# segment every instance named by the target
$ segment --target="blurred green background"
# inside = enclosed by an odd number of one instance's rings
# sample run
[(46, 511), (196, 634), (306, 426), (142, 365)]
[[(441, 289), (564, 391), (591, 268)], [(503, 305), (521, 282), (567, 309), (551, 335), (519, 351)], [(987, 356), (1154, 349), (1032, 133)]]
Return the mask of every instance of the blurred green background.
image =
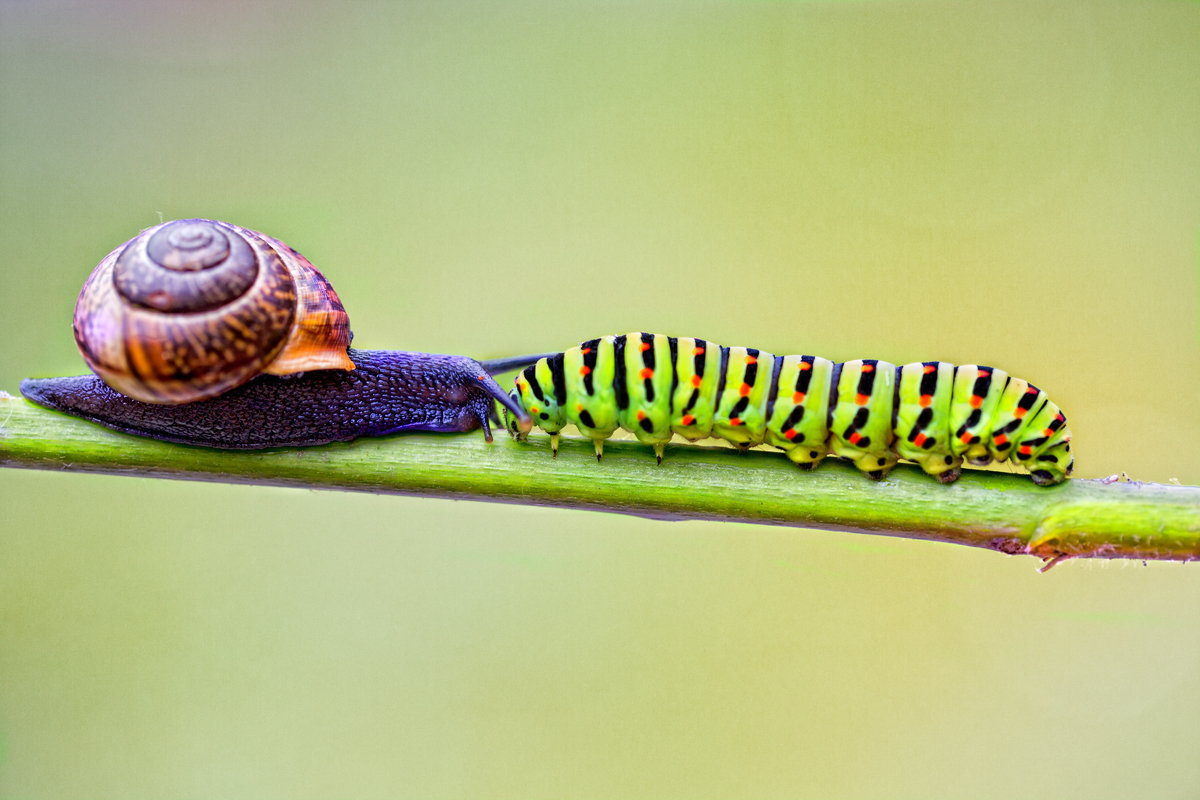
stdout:
[[(1, 4), (0, 12), (0, 387), (14, 393), (21, 377), (84, 372), (69, 330), (76, 291), (105, 252), (162, 218), (211, 216), (265, 231), (299, 248), (330, 277), (349, 310), (359, 346), (496, 356), (561, 348), (587, 337), (641, 329), (822, 356), (993, 363), (1045, 387), (1067, 411), (1077, 439), (1077, 474), (1200, 484), (1200, 365), (1196, 247), (1200, 228), (1200, 6), (1188, 3), (494, 4)], [(1195, 565), (1069, 562), (1040, 577), (1031, 560), (938, 544), (752, 525), (681, 523), (527, 507), (0, 470), (0, 793), (7, 797), (652, 796), (839, 797), (1195, 797), (1200, 791), (1200, 574)]]

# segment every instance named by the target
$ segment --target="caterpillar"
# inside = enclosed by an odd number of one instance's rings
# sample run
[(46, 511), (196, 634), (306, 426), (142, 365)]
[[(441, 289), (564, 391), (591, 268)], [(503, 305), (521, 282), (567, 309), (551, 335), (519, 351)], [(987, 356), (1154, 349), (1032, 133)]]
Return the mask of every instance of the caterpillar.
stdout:
[[(801, 468), (813, 469), (830, 453), (850, 460), (868, 477), (879, 481), (902, 459), (915, 462), (944, 484), (958, 479), (963, 462), (977, 466), (1009, 460), (1028, 470), (1036, 485), (1058, 484), (1072, 473), (1071, 434), (1062, 410), (1039, 388), (993, 367), (930, 361), (901, 365), (870, 359), (837, 363), (811, 355), (776, 356), (753, 348), (721, 346), (705, 340), (639, 332), (593, 339), (563, 352), (509, 360), (512, 367), (528, 364), (517, 375), (510, 396), (549, 436), (556, 456), (561, 430), (570, 423), (594, 443), (597, 460), (602, 458), (604, 441), (621, 427), (654, 449), (660, 465), (668, 442), (675, 433), (692, 442), (716, 436), (743, 450), (764, 443), (780, 449)], [(528, 434), (506, 413), (506, 427), (521, 442)]]

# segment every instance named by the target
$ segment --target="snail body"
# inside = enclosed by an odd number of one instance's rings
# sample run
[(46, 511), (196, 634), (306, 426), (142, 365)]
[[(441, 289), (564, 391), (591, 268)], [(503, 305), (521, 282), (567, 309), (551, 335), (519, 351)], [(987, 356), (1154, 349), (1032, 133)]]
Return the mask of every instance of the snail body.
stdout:
[(482, 426), (488, 439), (496, 400), (520, 418), (528, 418), (479, 363), (469, 358), (400, 351), (352, 350), (348, 316), (330, 283), (298, 252), (273, 237), (223, 222), (195, 219), (174, 221), (151, 228), (112, 251), (101, 261), (82, 288), (74, 313), (74, 338), (94, 376), (23, 380), (20, 391), (33, 402), (125, 432), (173, 442), (232, 449), (311, 445), (404, 431), (466, 431)]

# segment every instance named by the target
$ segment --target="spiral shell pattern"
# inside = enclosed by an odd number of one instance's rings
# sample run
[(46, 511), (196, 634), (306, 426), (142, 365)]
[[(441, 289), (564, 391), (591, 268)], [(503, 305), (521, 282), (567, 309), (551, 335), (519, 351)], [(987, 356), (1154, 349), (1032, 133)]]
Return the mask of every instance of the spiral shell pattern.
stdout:
[(88, 366), (116, 391), (145, 402), (179, 404), (216, 396), (244, 383), (263, 372), (286, 374), (316, 369), (354, 369), (346, 354), (350, 338), (348, 319), (336, 293), (308, 261), (280, 241), (228, 223), (195, 219), (174, 221), (149, 229), (103, 258), (85, 284), (76, 305), (74, 327), (77, 344)]

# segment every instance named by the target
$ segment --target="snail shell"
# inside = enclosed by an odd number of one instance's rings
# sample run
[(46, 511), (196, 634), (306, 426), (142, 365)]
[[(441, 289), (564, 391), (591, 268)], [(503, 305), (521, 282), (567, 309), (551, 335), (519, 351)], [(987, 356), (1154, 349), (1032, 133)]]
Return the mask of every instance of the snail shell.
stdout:
[(327, 280), (301, 254), (272, 237), (231, 224), (203, 219), (171, 221), (147, 230), (109, 253), (94, 270), (79, 294), (73, 321), (76, 342), (87, 364), (104, 382), (120, 393), (147, 403), (180, 404), (221, 395), (263, 373), (284, 375), (315, 370), (354, 370), (355, 366), (346, 353), (351, 337), (347, 313)]

